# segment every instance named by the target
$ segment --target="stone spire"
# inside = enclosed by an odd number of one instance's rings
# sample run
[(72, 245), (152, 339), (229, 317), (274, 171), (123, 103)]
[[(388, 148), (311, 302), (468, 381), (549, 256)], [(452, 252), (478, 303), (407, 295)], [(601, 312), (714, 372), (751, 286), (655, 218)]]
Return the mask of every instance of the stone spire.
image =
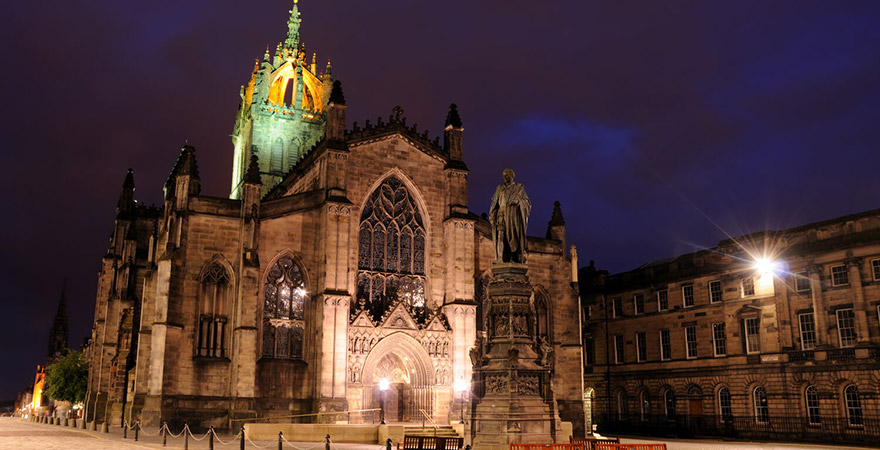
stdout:
[(130, 216), (135, 206), (134, 194), (135, 186), (133, 176), (133, 170), (129, 167), (122, 186), (122, 190), (117, 205), (116, 212), (118, 218), (126, 218)]
[(66, 305), (66, 282), (61, 295), (50, 333), (47, 354), (47, 365), (51, 363), (55, 358), (61, 356), (68, 347), (68, 340), (69, 336), (68, 325), (68, 317)]
[(291, 15), (287, 23), (288, 25), (288, 31), (287, 38), (285, 42), (285, 47), (289, 49), (293, 52), (299, 51), (299, 30), (301, 21), (300, 17), (300, 13), (298, 9), (298, 0), (294, 0), (293, 8), (289, 11)]
[(445, 124), (446, 127), (451, 126), (455, 128), (462, 128), (463, 124), (459, 114), (457, 110), (457, 105), (454, 103), (450, 104)]
[(548, 224), (546, 235), (546, 239), (552, 239), (561, 241), (564, 248), (565, 244), (566, 229), (565, 223), (561, 208), (561, 205), (559, 201), (555, 201), (551, 219)]
[(458, 112), (456, 103), (450, 104), (445, 124), (444, 135), (444, 149), (451, 159), (457, 161), (461, 161), (463, 157), (462, 139), (463, 131), (462, 121)]
[(259, 170), (258, 156), (256, 154), (252, 154), (250, 160), (249, 166), (245, 175), (244, 182), (250, 184), (261, 185), (262, 183)]

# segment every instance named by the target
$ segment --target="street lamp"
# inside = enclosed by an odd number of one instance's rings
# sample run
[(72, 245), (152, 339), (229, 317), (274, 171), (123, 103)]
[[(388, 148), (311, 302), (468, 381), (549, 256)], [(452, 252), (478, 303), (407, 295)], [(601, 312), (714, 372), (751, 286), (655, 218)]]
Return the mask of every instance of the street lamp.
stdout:
[(470, 384), (467, 380), (463, 379), (455, 380), (454, 387), (455, 391), (459, 392), (461, 396), (461, 416), (460, 423), (464, 424), (464, 413), (465, 397), (465, 393), (470, 389)]
[(381, 420), (381, 424), (386, 424), (385, 411), (385, 394), (387, 390), (388, 390), (390, 386), (390, 381), (386, 378), (379, 379), (380, 398)]

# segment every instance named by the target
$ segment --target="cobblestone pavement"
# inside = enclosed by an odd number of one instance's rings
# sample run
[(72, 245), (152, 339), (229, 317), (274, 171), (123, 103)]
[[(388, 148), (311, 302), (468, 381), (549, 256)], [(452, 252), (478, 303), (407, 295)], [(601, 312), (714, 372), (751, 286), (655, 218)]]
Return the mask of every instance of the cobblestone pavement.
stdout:
[[(169, 435), (166, 448), (162, 446), (162, 438), (156, 429), (141, 430), (138, 442), (133, 441), (134, 431), (128, 431), (128, 438), (124, 440), (122, 429), (112, 427), (109, 433), (104, 433), (54, 425), (38, 424), (20, 418), (0, 418), (0, 450), (60, 450), (83, 449), (91, 450), (142, 449), (162, 449), (183, 450), (185, 441), (182, 436), (174, 438)], [(214, 441), (214, 450), (238, 450), (241, 444), (230, 435), (218, 434), (218, 439)], [(384, 446), (365, 444), (331, 443), (331, 450), (381, 450)], [(323, 443), (290, 442), (282, 444), (285, 450), (321, 450), (325, 448)], [(190, 437), (188, 448), (192, 450), (205, 450), (209, 448), (208, 439), (204, 438), (205, 434), (195, 434), (201, 441)], [(277, 442), (260, 441), (246, 443), (246, 449), (262, 449), (277, 450)]]

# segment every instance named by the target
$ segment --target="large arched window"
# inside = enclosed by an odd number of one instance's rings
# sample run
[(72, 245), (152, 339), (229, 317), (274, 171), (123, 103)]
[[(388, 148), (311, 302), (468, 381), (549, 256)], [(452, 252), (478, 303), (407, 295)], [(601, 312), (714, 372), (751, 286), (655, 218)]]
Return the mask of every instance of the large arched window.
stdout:
[(674, 420), (676, 416), (676, 412), (675, 395), (672, 389), (667, 389), (664, 394), (664, 398), (665, 414), (669, 420)]
[(642, 390), (640, 394), (640, 417), (642, 421), (648, 421), (650, 417), (651, 411), (651, 404), (650, 395), (647, 390)]
[(228, 332), (227, 328), (229, 311), (230, 278), (226, 269), (220, 263), (213, 263), (203, 272), (200, 282), (198, 312), (198, 331), (196, 343), (196, 356), (226, 358), (227, 350), (226, 345)]
[(619, 421), (626, 421), (628, 418), (628, 411), (627, 404), (628, 400), (627, 395), (625, 390), (619, 390), (617, 396), (617, 413)]
[(807, 418), (810, 425), (821, 425), (820, 405), (818, 392), (815, 386), (809, 385), (804, 392), (804, 398)]
[(550, 343), (550, 332), (549, 334), (550, 325), (549, 302), (547, 296), (541, 291), (536, 291), (534, 297), (534, 303), (536, 315), (535, 331), (537, 339), (545, 338)]
[(267, 271), (264, 287), (264, 300), (262, 330), (262, 357), (288, 359), (302, 359), (303, 336), (305, 313), (305, 304), (308, 298), (302, 271), (290, 256), (283, 256)]
[(859, 392), (857, 386), (853, 385), (848, 385), (844, 390), (844, 394), (846, 413), (849, 426), (863, 426), (863, 412)]
[(755, 416), (756, 423), (764, 424), (769, 423), (769, 410), (768, 399), (765, 388), (759, 386), (753, 389), (753, 397)]
[(390, 176), (369, 197), (363, 208), (359, 233), (358, 300), (366, 306), (375, 320), (379, 320), (387, 309), (398, 300), (404, 302), (418, 320), (426, 318), (425, 273), (425, 261), (426, 233), (422, 218), (411, 194), (398, 178)]
[(726, 387), (724, 387), (718, 390), (718, 403), (719, 407), (720, 419), (722, 423), (727, 423), (732, 422), (733, 419), (730, 390)]

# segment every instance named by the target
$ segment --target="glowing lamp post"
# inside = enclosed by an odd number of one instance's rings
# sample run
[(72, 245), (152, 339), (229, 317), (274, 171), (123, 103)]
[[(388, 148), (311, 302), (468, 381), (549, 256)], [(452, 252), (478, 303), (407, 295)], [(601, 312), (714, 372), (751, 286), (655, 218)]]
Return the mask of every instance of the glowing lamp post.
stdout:
[(467, 380), (463, 379), (455, 380), (454, 387), (455, 391), (459, 392), (461, 396), (461, 414), (460, 423), (464, 424), (464, 413), (465, 397), (465, 393), (470, 389), (470, 384)]
[(379, 379), (380, 398), (381, 420), (381, 424), (386, 424), (385, 411), (385, 400), (386, 392), (390, 386), (390, 381), (386, 378)]

